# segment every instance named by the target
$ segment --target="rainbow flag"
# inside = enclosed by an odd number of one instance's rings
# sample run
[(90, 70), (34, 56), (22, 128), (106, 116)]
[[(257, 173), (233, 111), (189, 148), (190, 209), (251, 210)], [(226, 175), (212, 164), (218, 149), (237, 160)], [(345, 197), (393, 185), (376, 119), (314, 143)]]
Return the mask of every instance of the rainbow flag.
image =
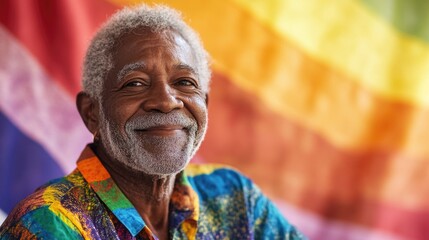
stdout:
[[(194, 161), (229, 164), (251, 177), (276, 204), (288, 219), (311, 239), (429, 239), (429, 114), (429, 2), (416, 0), (379, 1), (375, 0), (182, 0), (146, 1), (166, 4), (181, 11), (185, 19), (200, 35), (213, 60), (213, 76), (209, 105), (210, 122), (206, 139)], [(47, 180), (64, 175), (72, 170), (81, 150), (91, 139), (75, 108), (75, 96), (80, 88), (81, 63), (86, 48), (96, 29), (117, 9), (140, 2), (131, 0), (46, 0), (42, 1), (2, 0), (0, 4), (0, 199), (1, 219), (21, 199)]]

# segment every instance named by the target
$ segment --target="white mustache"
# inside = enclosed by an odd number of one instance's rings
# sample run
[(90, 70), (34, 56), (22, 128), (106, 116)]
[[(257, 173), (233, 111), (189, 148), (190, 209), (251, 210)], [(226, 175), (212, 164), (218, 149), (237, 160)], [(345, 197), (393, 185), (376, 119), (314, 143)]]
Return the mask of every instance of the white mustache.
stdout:
[(130, 119), (126, 124), (126, 131), (129, 133), (135, 130), (143, 130), (159, 126), (167, 125), (171, 125), (180, 126), (187, 129), (196, 129), (197, 127), (196, 121), (185, 114), (179, 111), (175, 111), (168, 113), (160, 113), (158, 112), (150, 113)]

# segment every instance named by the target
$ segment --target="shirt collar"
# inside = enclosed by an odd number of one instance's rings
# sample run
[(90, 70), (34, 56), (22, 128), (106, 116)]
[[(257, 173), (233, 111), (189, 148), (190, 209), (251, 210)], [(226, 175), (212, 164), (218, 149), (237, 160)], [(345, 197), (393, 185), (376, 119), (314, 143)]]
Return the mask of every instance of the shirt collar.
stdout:
[[(99, 159), (88, 145), (83, 151), (77, 162), (78, 169), (89, 184), (99, 197), (118, 219), (130, 232), (135, 237), (146, 225), (145, 223), (135, 208), (118, 187), (102, 164)], [(199, 216), (199, 201), (198, 196), (192, 188), (184, 171), (177, 176), (170, 204), (172, 208), (170, 211), (170, 223), (171, 227), (176, 227), (185, 220), (195, 227)]]

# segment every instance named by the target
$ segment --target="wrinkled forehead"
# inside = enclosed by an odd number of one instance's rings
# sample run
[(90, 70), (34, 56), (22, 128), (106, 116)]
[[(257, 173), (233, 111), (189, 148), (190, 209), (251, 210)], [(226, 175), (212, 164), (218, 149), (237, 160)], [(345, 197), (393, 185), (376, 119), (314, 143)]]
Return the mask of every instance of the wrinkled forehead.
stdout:
[(127, 60), (131, 60), (132, 56), (138, 56), (139, 53), (153, 49), (163, 50), (170, 53), (179, 59), (187, 59), (191, 58), (195, 68), (197, 67), (195, 52), (187, 41), (180, 34), (175, 31), (168, 29), (156, 31), (146, 28), (139, 28), (124, 34), (120, 37), (112, 49), (113, 67), (116, 67)]
[(165, 29), (157, 30), (146, 27), (142, 27), (130, 30), (125, 32), (119, 36), (112, 47), (111, 52), (114, 57), (120, 55), (124, 51), (132, 50), (136, 47), (143, 47), (137, 45), (143, 44), (148, 47), (165, 45), (164, 46), (180, 48), (188, 48), (195, 56), (195, 52), (192, 50), (190, 45), (181, 34), (172, 29)]

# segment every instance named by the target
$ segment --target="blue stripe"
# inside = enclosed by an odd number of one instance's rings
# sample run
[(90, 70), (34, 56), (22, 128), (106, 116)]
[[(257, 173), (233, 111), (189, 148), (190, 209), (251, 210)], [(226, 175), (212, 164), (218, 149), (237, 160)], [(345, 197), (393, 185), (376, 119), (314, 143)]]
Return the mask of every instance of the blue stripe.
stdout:
[(133, 237), (135, 237), (146, 225), (144, 221), (139, 214), (135, 208), (123, 208), (121, 209), (117, 209), (113, 210), (114, 215), (118, 218), (125, 227), (129, 230)]
[[(45, 183), (49, 180), (63, 176), (64, 174), (62, 170), (59, 166), (43, 147), (36, 142), (25, 135), (0, 111), (0, 208), (8, 214), (18, 202), (26, 196), (33, 192), (37, 187)], [(28, 119), (30, 125), (31, 119)], [(70, 159), (71, 162), (76, 159)]]

